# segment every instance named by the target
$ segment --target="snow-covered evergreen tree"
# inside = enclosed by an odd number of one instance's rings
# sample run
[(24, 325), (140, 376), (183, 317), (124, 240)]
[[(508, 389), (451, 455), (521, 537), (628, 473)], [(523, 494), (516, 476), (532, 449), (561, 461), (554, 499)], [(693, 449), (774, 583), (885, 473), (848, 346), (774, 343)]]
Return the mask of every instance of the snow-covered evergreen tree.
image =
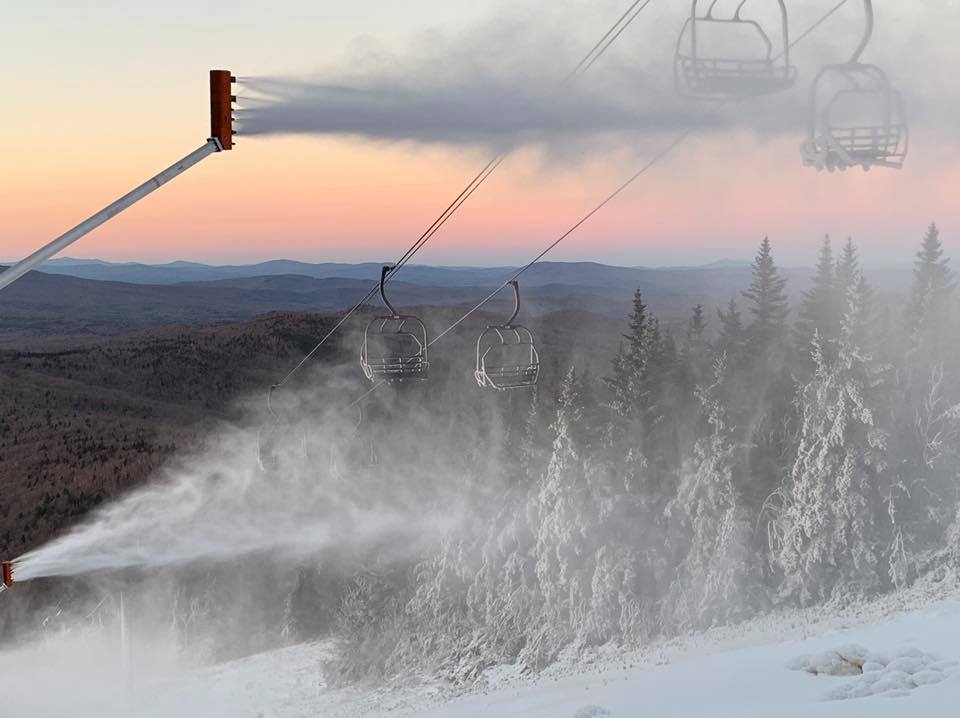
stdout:
[(553, 429), (555, 437), (550, 462), (532, 501), (531, 514), (536, 527), (535, 568), (543, 603), (544, 645), (539, 651), (554, 652), (575, 638), (589, 613), (597, 519), (586, 475), (592, 444), (585, 418), (588, 412), (586, 390), (574, 369), (570, 369), (561, 386)]
[(906, 325), (913, 349), (925, 338), (935, 338), (942, 322), (947, 300), (954, 288), (953, 274), (948, 265), (950, 261), (945, 257), (938, 228), (935, 224), (931, 224), (924, 237), (921, 248), (917, 255), (914, 272), (914, 281), (906, 317)]
[[(794, 343), (801, 348), (810, 347), (815, 333), (819, 335), (822, 349), (831, 353), (839, 336), (842, 311), (838, 306), (838, 283), (830, 240), (828, 236), (822, 242), (818, 261), (813, 278), (811, 288), (805, 291), (794, 328)], [(805, 372), (813, 369), (808, 353), (802, 353), (804, 360), (800, 365)]]
[(786, 279), (782, 277), (775, 263), (769, 238), (763, 238), (752, 267), (750, 288), (742, 294), (747, 300), (752, 320), (746, 329), (746, 341), (743, 361), (735, 364), (740, 390), (734, 393), (736, 405), (730, 408), (738, 423), (742, 425), (742, 442), (750, 447), (750, 472), (741, 489), (748, 506), (757, 511), (781, 483), (784, 473), (789, 470), (786, 459), (792, 434), (793, 405), (790, 399), (794, 388), (788, 350), (789, 328), (787, 322), (789, 307), (785, 291)]
[(960, 402), (960, 374), (952, 369), (957, 348), (957, 325), (950, 298), (954, 288), (953, 276), (944, 253), (936, 225), (931, 224), (924, 237), (915, 263), (912, 290), (905, 318), (905, 340), (901, 346), (897, 386), (891, 409), (895, 424), (891, 450), (898, 458), (889, 489), (888, 509), (895, 522), (890, 548), (891, 576), (899, 583), (910, 582), (927, 562), (927, 556), (939, 549), (955, 513), (958, 472), (960, 468), (960, 427), (956, 407)]
[(720, 321), (720, 329), (718, 338), (716, 342), (716, 350), (725, 354), (729, 363), (734, 366), (739, 366), (745, 357), (747, 339), (742, 317), (735, 298), (730, 298), (726, 311), (718, 309), (717, 313)]
[(759, 563), (751, 546), (752, 523), (737, 491), (735, 475), (746, 472), (744, 447), (739, 444), (727, 413), (730, 397), (730, 369), (725, 355), (721, 353), (714, 365), (712, 383), (698, 390), (698, 398), (710, 432), (696, 443), (693, 456), (685, 468), (676, 498), (671, 504), (670, 513), (687, 528), (689, 547), (678, 568), (676, 578), (664, 603), (664, 618), (682, 630), (735, 620), (751, 613), (762, 600)]
[(749, 300), (749, 306), (753, 319), (749, 327), (751, 349), (755, 356), (763, 354), (783, 339), (786, 331), (786, 321), (789, 311), (787, 298), (785, 293), (786, 279), (779, 275), (772, 253), (772, 248), (769, 238), (764, 237), (753, 264), (751, 285), (742, 295)]
[(881, 588), (880, 561), (880, 480), (886, 466), (887, 433), (878, 421), (878, 394), (883, 391), (884, 370), (864, 349), (868, 324), (865, 283), (859, 280), (849, 295), (849, 309), (843, 321), (836, 360), (828, 363), (821, 350), (819, 336), (814, 338), (813, 353), (817, 373), (800, 391), (799, 400), (802, 422), (796, 458), (785, 492), (785, 502), (780, 520), (777, 559), (783, 574), (783, 594), (807, 603), (826, 599), (836, 590), (870, 594)]

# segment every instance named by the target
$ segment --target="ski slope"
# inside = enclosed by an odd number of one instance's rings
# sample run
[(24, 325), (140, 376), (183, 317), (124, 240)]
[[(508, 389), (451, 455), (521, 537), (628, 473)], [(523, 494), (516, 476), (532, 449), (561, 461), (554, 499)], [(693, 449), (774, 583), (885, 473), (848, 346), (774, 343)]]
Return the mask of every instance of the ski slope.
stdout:
[[(579, 709), (583, 718), (650, 716), (661, 718), (744, 718), (748, 716), (775, 718), (822, 716), (884, 718), (898, 716), (955, 716), (960, 695), (960, 676), (956, 670), (960, 656), (960, 602), (953, 601), (877, 624), (848, 629), (834, 628), (815, 638), (781, 640), (765, 645), (737, 648), (705, 656), (693, 656), (651, 667), (607, 667), (599, 672), (463, 699), (423, 715), (433, 718), (555, 718), (576, 716)], [(886, 691), (877, 696), (843, 700), (830, 699), (847, 689), (867, 685), (871, 674), (849, 677), (816, 676), (790, 667), (800, 655), (831, 653), (854, 643), (876, 652), (903, 653), (902, 659), (933, 653), (942, 670), (916, 671), (917, 687), (906, 673), (902, 679), (896, 666), (907, 667), (908, 660), (890, 661), (894, 668), (875, 671), (882, 679), (871, 684)], [(940, 679), (935, 685), (924, 685), (924, 681)]]
[[(102, 718), (106, 716), (208, 718), (331, 718), (354, 716), (413, 716), (420, 718), (627, 718), (650, 715), (659, 718), (784, 718), (816, 716), (846, 718), (956, 715), (960, 693), (960, 592), (940, 586), (887, 597), (875, 603), (830, 612), (820, 609), (772, 615), (737, 626), (655, 644), (627, 655), (608, 648), (589, 657), (567, 658), (541, 676), (530, 678), (511, 666), (490, 670), (471, 694), (456, 696), (452, 688), (434, 680), (404, 680), (385, 686), (330, 690), (323, 682), (324, 662), (331, 657), (331, 643), (296, 646), (197, 671), (178, 670), (151, 652), (153, 666), (142, 658), (132, 675), (120, 673), (109, 646), (82, 636), (44, 640), (16, 651), (0, 654), (4, 699), (0, 706), (1, 718)], [(844, 676), (817, 675), (807, 671), (839, 666)], [(848, 660), (863, 662), (863, 675)]]

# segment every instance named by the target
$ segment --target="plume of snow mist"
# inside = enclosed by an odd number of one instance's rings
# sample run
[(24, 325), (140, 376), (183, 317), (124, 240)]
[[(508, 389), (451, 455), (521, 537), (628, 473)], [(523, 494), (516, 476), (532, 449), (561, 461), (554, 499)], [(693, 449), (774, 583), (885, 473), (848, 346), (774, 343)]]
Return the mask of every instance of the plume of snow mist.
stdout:
[(529, 143), (548, 144), (570, 138), (587, 138), (601, 134), (674, 131), (678, 127), (694, 128), (716, 126), (721, 119), (689, 105), (683, 106), (671, 96), (654, 93), (649, 83), (637, 82), (623, 87), (593, 88), (580, 84), (560, 90), (548, 82), (474, 75), (457, 82), (420, 77), (401, 78), (371, 77), (351, 85), (308, 79), (284, 78), (257, 78), (245, 80), (245, 88), (253, 94), (244, 97), (244, 109), (238, 111), (239, 131), (245, 135), (282, 134), (330, 134), (357, 135), (376, 140), (485, 145), (506, 148)]
[[(617, 52), (605, 54), (603, 68), (575, 80), (567, 77), (610, 22), (605, 16), (598, 26), (571, 27), (568, 20), (556, 21), (541, 8), (529, 18), (520, 13), (484, 21), (453, 36), (435, 32), (420, 34), (408, 47), (393, 51), (369, 44), (354, 49), (354, 54), (309, 76), (267, 77), (242, 77), (241, 108), (237, 113), (239, 131), (245, 135), (287, 134), (350, 135), (375, 140), (479, 146), (503, 150), (533, 144), (563, 151), (570, 142), (626, 135), (633, 143), (638, 133), (674, 132), (680, 128), (727, 127), (731, 118), (721, 111), (681, 101), (674, 91), (670, 66), (672, 39), (651, 50), (662, 38), (651, 38), (643, 44), (647, 58), (616, 62)], [(626, 38), (615, 49), (627, 49), (637, 44)]]
[(257, 460), (257, 434), (234, 427), (215, 439), (209, 449), (165, 469), (159, 480), (96, 512), (90, 519), (58, 539), (15, 560), (15, 577), (20, 581), (49, 576), (68, 576), (128, 568), (149, 568), (206, 561), (223, 561), (259, 552), (296, 558), (371, 544), (389, 537), (415, 551), (419, 541), (428, 539), (431, 531), (445, 531), (458, 513), (448, 505), (441, 516), (430, 518), (411, 492), (402, 490), (392, 476), (344, 476), (330, 458), (330, 446), (350, 431), (325, 428), (320, 441), (306, 441), (305, 425), (287, 427), (276, 439), (284, 460), (281, 471), (262, 472)]

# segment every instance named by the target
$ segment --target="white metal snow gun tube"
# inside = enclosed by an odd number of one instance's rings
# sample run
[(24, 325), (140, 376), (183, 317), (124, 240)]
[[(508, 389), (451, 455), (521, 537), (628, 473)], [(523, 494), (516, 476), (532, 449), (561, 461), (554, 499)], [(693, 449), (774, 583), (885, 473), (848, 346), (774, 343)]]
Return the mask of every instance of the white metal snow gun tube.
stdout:
[(212, 154), (233, 148), (233, 127), (232, 104), (237, 99), (232, 95), (231, 86), (236, 80), (228, 70), (210, 70), (211, 136), (203, 145), (97, 213), (0, 274), (0, 289), (4, 288), (81, 238), (150, 194)]

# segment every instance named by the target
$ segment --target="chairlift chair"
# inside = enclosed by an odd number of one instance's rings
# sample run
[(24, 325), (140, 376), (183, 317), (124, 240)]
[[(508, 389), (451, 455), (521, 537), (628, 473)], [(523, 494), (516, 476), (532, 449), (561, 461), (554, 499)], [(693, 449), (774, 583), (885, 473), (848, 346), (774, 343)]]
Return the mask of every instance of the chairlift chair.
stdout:
[(909, 127), (902, 96), (892, 85), (886, 73), (876, 65), (861, 63), (860, 58), (872, 36), (874, 22), (872, 0), (865, 0), (867, 22), (865, 35), (850, 62), (825, 66), (816, 77), (811, 90), (808, 136), (802, 144), (801, 153), (804, 165), (827, 171), (844, 170), (859, 165), (866, 171), (875, 166), (901, 169), (909, 149)]
[(477, 340), (475, 378), (480, 388), (488, 388), (500, 391), (532, 387), (536, 385), (539, 377), (540, 365), (539, 356), (532, 333), (527, 328), (513, 323), (520, 311), (520, 296), (518, 281), (511, 281), (515, 294), (515, 309), (505, 324), (487, 326)]
[(331, 469), (334, 474), (340, 474), (343, 467), (351, 472), (358, 471), (362, 472), (371, 471), (379, 467), (381, 462), (372, 437), (362, 435), (364, 420), (362, 408), (358, 403), (358, 420), (341, 448), (334, 443), (331, 447)]
[[(790, 62), (789, 20), (785, 0), (776, 0), (780, 18), (781, 48), (779, 52), (761, 22), (743, 17), (744, 7), (752, 0), (741, 0), (733, 16), (728, 18), (715, 17), (714, 10), (719, 0), (692, 0), (691, 14), (681, 32), (675, 53), (674, 78), (678, 93), (684, 97), (708, 101), (735, 101), (773, 94), (789, 89), (796, 82), (797, 70)], [(705, 13), (701, 9), (701, 2), (711, 2)]]
[(366, 377), (372, 381), (384, 381), (391, 383), (427, 379), (429, 366), (427, 330), (422, 321), (414, 316), (399, 314), (386, 297), (384, 285), (388, 275), (395, 268), (383, 267), (380, 282), (380, 297), (391, 314), (375, 318), (365, 328), (361, 354), (361, 366)]
[(272, 404), (272, 395), (277, 386), (272, 386), (268, 394), (268, 409), (272, 417), (272, 422), (259, 430), (258, 437), (258, 461), (261, 471), (268, 473), (276, 473), (306, 457), (306, 435), (303, 430), (295, 425), (285, 421), (274, 411)]

